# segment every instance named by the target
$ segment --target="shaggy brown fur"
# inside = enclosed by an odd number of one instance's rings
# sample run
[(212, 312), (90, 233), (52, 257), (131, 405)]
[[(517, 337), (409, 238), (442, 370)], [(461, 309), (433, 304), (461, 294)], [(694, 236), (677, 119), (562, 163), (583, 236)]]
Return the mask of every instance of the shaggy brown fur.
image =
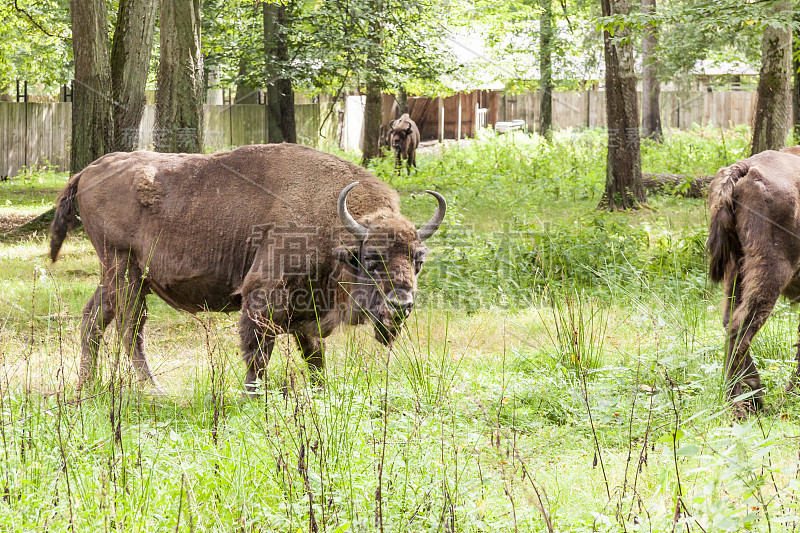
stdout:
[[(371, 320), (381, 343), (392, 343), (412, 305), (418, 271), (426, 251), (413, 224), (400, 214), (398, 194), (367, 171), (339, 158), (296, 144), (247, 146), (212, 155), (141, 152), (107, 154), (70, 179), (58, 202), (51, 236), (51, 256), (55, 261), (68, 230), (74, 225), (78, 207), (86, 233), (101, 260), (102, 281), (83, 311), (82, 354), (79, 387), (95, 376), (95, 362), (103, 330), (116, 316), (140, 378), (156, 383), (144, 353), (145, 295), (154, 291), (171, 306), (193, 313), (204, 310), (232, 312), (241, 308), (240, 335), (248, 370), (246, 385), (251, 391), (257, 378), (263, 375), (277, 333), (293, 333), (312, 371), (323, 371), (323, 340), (341, 323), (356, 324)], [(360, 181), (347, 198), (349, 213), (370, 232), (364, 241), (357, 240), (342, 225), (337, 213), (337, 198), (345, 186)]]
[[(723, 323), (728, 331), (726, 346), (726, 373), (728, 399), (742, 394), (744, 384), (756, 393), (751, 403), (735, 406), (739, 409), (763, 406), (763, 391), (759, 374), (749, 353), (750, 342), (768, 317), (781, 294), (795, 302), (800, 296), (800, 179), (800, 160), (798, 146), (779, 151), (766, 151), (719, 170), (709, 188), (710, 215), (707, 248), (710, 258), (710, 279), (715, 282), (722, 281), (726, 297), (723, 303)], [(799, 365), (789, 386), (797, 384)], [(796, 355), (800, 366), (800, 348)]]
[(416, 169), (416, 150), (420, 141), (420, 133), (417, 126), (407, 113), (390, 123), (390, 142), (394, 149), (396, 157), (396, 166), (399, 173), (402, 166), (402, 160), (406, 159), (407, 171), (409, 174), (412, 166)]

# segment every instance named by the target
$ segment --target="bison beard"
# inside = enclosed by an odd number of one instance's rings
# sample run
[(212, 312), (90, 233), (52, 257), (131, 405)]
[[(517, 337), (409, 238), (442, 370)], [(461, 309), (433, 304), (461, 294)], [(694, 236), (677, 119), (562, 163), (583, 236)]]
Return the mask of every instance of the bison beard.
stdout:
[[(733, 400), (748, 390), (754, 393), (748, 400), (734, 403), (735, 414), (740, 417), (763, 406), (764, 389), (749, 350), (752, 339), (765, 322), (781, 294), (796, 303), (800, 297), (800, 189), (800, 149), (793, 147), (779, 151), (766, 151), (719, 170), (709, 188), (709, 233), (707, 248), (710, 258), (710, 277), (713, 282), (722, 281), (725, 294), (723, 305), (723, 323), (727, 331), (725, 368), (728, 400)], [(800, 342), (796, 356), (798, 365), (788, 386), (791, 390), (798, 384), (800, 376)]]
[(428, 191), (438, 201), (435, 216), (419, 230), (400, 214), (398, 194), (367, 171), (339, 158), (296, 144), (248, 146), (212, 155), (140, 152), (107, 154), (71, 178), (58, 200), (51, 232), (51, 258), (55, 261), (67, 233), (77, 222), (77, 212), (101, 262), (101, 282), (83, 310), (82, 351), (78, 390), (95, 378), (96, 360), (104, 330), (115, 317), (138, 378), (160, 389), (144, 352), (144, 326), (147, 315), (145, 295), (153, 291), (173, 307), (190, 312), (241, 310), (240, 333), (243, 356), (247, 365), (246, 390), (254, 393), (256, 381), (263, 377), (277, 334), (293, 334), (309, 366), (312, 379), (320, 379), (324, 371), (324, 340), (339, 324), (373, 323), (377, 340), (388, 345), (394, 341), (414, 304), (417, 276), (427, 251), (424, 241), (436, 232), (444, 217), (447, 203), (440, 194)]

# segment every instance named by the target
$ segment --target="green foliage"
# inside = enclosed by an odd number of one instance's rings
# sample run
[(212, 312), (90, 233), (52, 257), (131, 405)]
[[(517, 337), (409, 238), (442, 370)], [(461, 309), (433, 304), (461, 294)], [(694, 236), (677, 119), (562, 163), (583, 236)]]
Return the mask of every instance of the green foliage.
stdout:
[[(368, 77), (377, 77), (384, 89), (391, 90), (404, 84), (418, 91), (437, 84), (438, 76), (452, 68), (450, 53), (443, 45), (443, 37), (438, 25), (442, 23), (442, 7), (437, 0), (363, 0), (344, 4), (331, 1), (291, 1), (286, 4), (288, 24), (280, 30), (288, 35), (291, 58), (284, 62), (273, 62), (268, 69), (265, 63), (264, 48), (263, 18), (261, 4), (244, 1), (204, 3), (204, 37), (203, 46), (209, 65), (217, 68), (227, 83), (242, 80), (254, 86), (264, 86), (276, 76), (291, 79), (296, 86), (315, 93), (322, 92), (336, 94), (343, 89), (360, 88)], [(379, 37), (373, 34), (376, 27), (381, 29)], [(246, 67), (243, 72), (239, 70), (243, 63)]]
[(72, 76), (70, 63), (72, 58), (69, 5), (69, 0), (20, 0), (13, 2), (5, 2), (0, 5), (0, 93), (11, 93), (15, 80), (29, 80), (29, 93), (34, 93), (38, 91), (55, 92), (61, 84), (68, 83)]
[[(536, 135), (515, 134), (496, 137), (486, 131), (480, 141), (451, 147), (435, 158), (420, 157), (420, 172), (409, 176), (395, 174), (391, 157), (375, 163), (374, 169), (400, 190), (410, 192), (433, 187), (447, 196), (450, 206), (448, 221), (434, 239), (433, 259), (419, 278), (424, 294), (439, 305), (454, 306), (473, 311), (489, 306), (525, 307), (540, 300), (551, 289), (568, 288), (605, 296), (621, 289), (694, 292), (706, 290), (704, 244), (707, 235), (702, 201), (686, 201), (650, 199), (655, 209), (623, 217), (595, 210), (604, 187), (606, 134), (601, 130), (557, 133), (551, 143)], [(690, 177), (715, 173), (717, 169), (747, 156), (748, 132), (745, 127), (730, 131), (703, 129), (670, 132), (662, 144), (645, 142), (642, 149), (644, 170), (684, 174)], [(424, 220), (424, 203), (410, 198), (402, 207), (416, 219)]]
[[(601, 131), (558, 134), (550, 145), (535, 136), (484, 137), (478, 142), (447, 147), (441, 155), (420, 154), (420, 173), (398, 177), (389, 161), (377, 161), (374, 168), (400, 189), (404, 212), (420, 223), (430, 216), (433, 201), (419, 189), (436, 187), (450, 199), (451, 210), (441, 231), (427, 243), (432, 249), (419, 289), (427, 304), (417, 309), (390, 354), (363, 328), (344, 329), (329, 338), (325, 389), (308, 388), (299, 352), (288, 342), (279, 342), (267, 369), (265, 399), (242, 401), (236, 315), (178, 313), (158, 298), (150, 298), (147, 349), (171, 396), (154, 399), (136, 384), (110, 327), (101, 354), (102, 384), (79, 401), (72, 387), (77, 374), (81, 309), (97, 283), (97, 263), (90, 243), (79, 232), (69, 237), (59, 264), (49, 265), (46, 236), (34, 235), (1, 244), (0, 258), (0, 530), (122, 530), (269, 531), (374, 531), (527, 531), (778, 531), (798, 521), (797, 399), (780, 390), (794, 366), (797, 315), (788, 303), (779, 303), (751, 348), (767, 387), (771, 414), (734, 424), (721, 396), (723, 330), (716, 304), (720, 294), (707, 286), (702, 252), (706, 220), (704, 200), (651, 197), (649, 210), (611, 214), (595, 210), (604, 168)], [(693, 131), (670, 134), (663, 145), (644, 145), (649, 169), (704, 176), (739, 156), (748, 132)], [(64, 176), (35, 172), (0, 184), (0, 215), (28, 213), (46, 195), (53, 199)]]

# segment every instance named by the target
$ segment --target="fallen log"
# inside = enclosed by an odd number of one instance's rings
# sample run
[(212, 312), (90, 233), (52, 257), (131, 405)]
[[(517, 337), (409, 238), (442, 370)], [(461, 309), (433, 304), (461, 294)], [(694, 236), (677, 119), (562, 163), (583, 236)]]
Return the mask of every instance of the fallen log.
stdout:
[(648, 194), (655, 194), (674, 195), (689, 198), (705, 198), (707, 189), (714, 176), (706, 176), (690, 177), (685, 175), (664, 173), (656, 173), (654, 174), (643, 174), (642, 179), (643, 185)]
[(0, 233), (0, 239), (11, 238), (36, 232), (46, 233), (49, 229), (50, 223), (52, 222), (55, 212), (55, 208), (53, 207), (30, 220), (3, 233)]

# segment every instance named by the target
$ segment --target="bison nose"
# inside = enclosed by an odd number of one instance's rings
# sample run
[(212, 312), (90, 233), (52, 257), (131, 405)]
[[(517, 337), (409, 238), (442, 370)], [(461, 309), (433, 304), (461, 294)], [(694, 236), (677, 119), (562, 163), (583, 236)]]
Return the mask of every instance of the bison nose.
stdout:
[(408, 295), (402, 298), (390, 297), (387, 302), (389, 306), (390, 311), (394, 316), (407, 318), (413, 309), (414, 305), (413, 297)]

